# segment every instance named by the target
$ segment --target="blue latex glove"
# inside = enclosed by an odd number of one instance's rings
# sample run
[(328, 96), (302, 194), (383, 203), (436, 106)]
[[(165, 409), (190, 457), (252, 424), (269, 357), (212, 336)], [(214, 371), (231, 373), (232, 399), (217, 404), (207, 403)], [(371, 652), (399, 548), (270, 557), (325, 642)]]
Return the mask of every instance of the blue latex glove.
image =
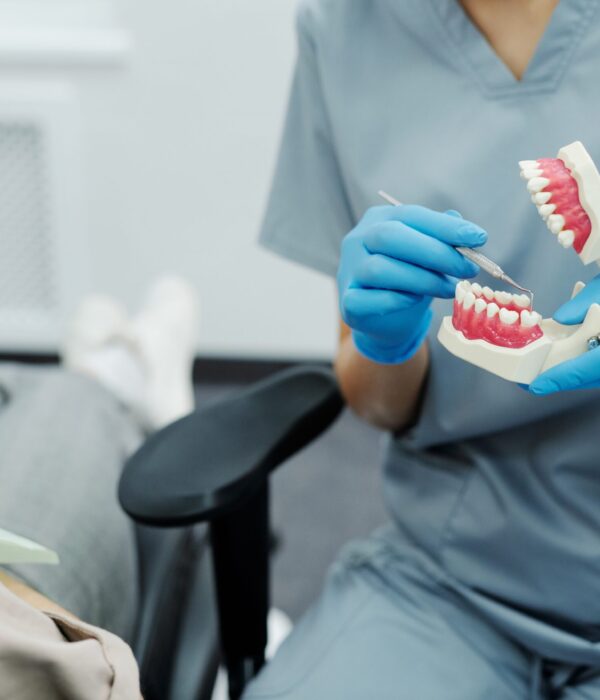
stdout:
[[(596, 348), (578, 357), (559, 364), (538, 376), (529, 386), (529, 392), (538, 395), (545, 395), (568, 390), (600, 387), (600, 348)], [(600, 275), (598, 275), (577, 295), (558, 309), (552, 318), (561, 324), (570, 325), (582, 323), (591, 304), (600, 302)]]
[(456, 279), (476, 276), (479, 267), (459, 254), (453, 246), (459, 245), (473, 247), (482, 245), (487, 239), (487, 233), (478, 226), (461, 218), (457, 212), (440, 213), (417, 205), (397, 206), (385, 206), (370, 208), (359, 223), (343, 240), (337, 279), (341, 314), (344, 321), (351, 328), (355, 345), (361, 354), (376, 362), (391, 364), (404, 362), (415, 354), (427, 334), (432, 315), (430, 308), (432, 297), (450, 298), (454, 296)]

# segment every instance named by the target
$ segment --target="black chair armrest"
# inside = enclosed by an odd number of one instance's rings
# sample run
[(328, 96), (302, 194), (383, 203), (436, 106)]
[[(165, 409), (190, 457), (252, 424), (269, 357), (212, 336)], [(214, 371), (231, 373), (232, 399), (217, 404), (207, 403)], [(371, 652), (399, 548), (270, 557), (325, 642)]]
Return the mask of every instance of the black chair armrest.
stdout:
[(119, 497), (123, 508), (135, 520), (148, 525), (178, 526), (214, 519), (236, 506), (259, 487), (269, 473), (325, 431), (342, 410), (343, 402), (332, 372), (324, 368), (312, 367), (299, 367), (279, 373), (231, 397), (200, 409), (153, 435), (126, 464), (119, 487)]
[(247, 682), (262, 668), (267, 637), (266, 621), (269, 605), (269, 473), (325, 431), (341, 412), (343, 402), (333, 373), (325, 368), (301, 367), (280, 373), (220, 402), (209, 405), (155, 434), (126, 464), (119, 487), (119, 497), (124, 510), (138, 522), (166, 527), (210, 521), (210, 535), (216, 585), (221, 649), (228, 670), (230, 699), (240, 699)]

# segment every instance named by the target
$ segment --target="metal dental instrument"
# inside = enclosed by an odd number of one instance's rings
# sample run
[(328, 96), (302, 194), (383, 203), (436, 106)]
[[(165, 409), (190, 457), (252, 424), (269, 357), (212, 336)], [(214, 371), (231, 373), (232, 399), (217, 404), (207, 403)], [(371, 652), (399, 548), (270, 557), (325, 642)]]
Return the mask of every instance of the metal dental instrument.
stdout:
[[(457, 246), (454, 248), (462, 255), (476, 264), (482, 269), (493, 277), (499, 279), (512, 286), (528, 294), (531, 300), (531, 308), (533, 311), (533, 303), (534, 295), (533, 291), (522, 286), (517, 283), (509, 276), (505, 273), (499, 265), (491, 260), (482, 253), (467, 247)], [(380, 190), (377, 194), (385, 201), (394, 206), (401, 206), (402, 203), (384, 191)]]

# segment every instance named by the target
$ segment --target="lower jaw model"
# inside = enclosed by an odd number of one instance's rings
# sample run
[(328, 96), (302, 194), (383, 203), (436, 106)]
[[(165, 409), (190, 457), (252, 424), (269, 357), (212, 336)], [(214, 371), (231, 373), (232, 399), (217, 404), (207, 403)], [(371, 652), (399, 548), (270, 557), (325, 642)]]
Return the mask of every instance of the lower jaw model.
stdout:
[[(544, 319), (529, 307), (529, 297), (500, 292), (464, 280), (457, 285), (452, 317), (444, 318), (437, 337), (443, 345), (457, 357), (510, 381), (529, 384), (541, 373), (560, 363), (578, 356), (588, 350), (588, 339), (600, 331), (600, 305), (592, 304), (583, 323), (579, 325), (567, 326), (559, 324), (551, 319)], [(574, 294), (579, 292), (584, 285), (580, 281), (575, 285)]]
[[(466, 280), (457, 284), (453, 315), (443, 319), (437, 338), (451, 353), (468, 362), (510, 381), (529, 384), (541, 373), (560, 363), (578, 356), (588, 350), (588, 340), (600, 332), (600, 305), (592, 303), (582, 324), (570, 326), (561, 325), (551, 319), (544, 319), (530, 307), (529, 296), (515, 295), (470, 283)], [(577, 142), (561, 149), (556, 159), (542, 159), (520, 162), (521, 175), (527, 182), (527, 189), (542, 218), (564, 248), (573, 248), (585, 264), (600, 260), (600, 176), (591, 158), (581, 143)], [(575, 286), (573, 296), (585, 286), (579, 281)]]

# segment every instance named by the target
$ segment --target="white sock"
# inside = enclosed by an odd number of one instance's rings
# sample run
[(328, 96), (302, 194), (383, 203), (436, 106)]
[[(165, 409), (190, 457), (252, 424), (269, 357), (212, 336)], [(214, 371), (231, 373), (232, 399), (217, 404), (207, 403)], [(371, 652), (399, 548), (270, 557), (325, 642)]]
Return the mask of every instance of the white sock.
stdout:
[(145, 398), (145, 378), (143, 364), (130, 338), (130, 322), (125, 308), (117, 301), (110, 296), (94, 294), (87, 297), (82, 301), (69, 323), (65, 336), (62, 357), (64, 365), (70, 370), (84, 374), (94, 379), (112, 393), (125, 405), (138, 414), (142, 411)]
[(158, 429), (191, 412), (194, 407), (194, 393), (192, 381), (192, 366), (195, 348), (194, 343), (197, 319), (197, 302), (195, 292), (191, 286), (177, 277), (168, 277), (161, 280), (153, 286), (142, 311), (133, 321), (128, 320), (125, 310), (110, 297), (95, 296), (85, 299), (73, 319), (66, 337), (63, 358), (65, 366), (94, 378), (137, 414), (147, 429)]
[(85, 357), (80, 360), (77, 370), (92, 377), (113, 394), (119, 401), (139, 415), (142, 413), (146, 395), (146, 378), (142, 363), (133, 350), (125, 341), (114, 340), (94, 350), (90, 350)]
[(147, 379), (145, 403), (145, 412), (149, 425), (158, 429), (192, 412), (195, 404), (192, 377), (192, 368), (195, 350), (195, 337), (198, 311), (195, 291), (183, 280), (170, 276), (159, 281), (152, 289), (145, 307), (132, 324), (132, 335), (138, 347)]

